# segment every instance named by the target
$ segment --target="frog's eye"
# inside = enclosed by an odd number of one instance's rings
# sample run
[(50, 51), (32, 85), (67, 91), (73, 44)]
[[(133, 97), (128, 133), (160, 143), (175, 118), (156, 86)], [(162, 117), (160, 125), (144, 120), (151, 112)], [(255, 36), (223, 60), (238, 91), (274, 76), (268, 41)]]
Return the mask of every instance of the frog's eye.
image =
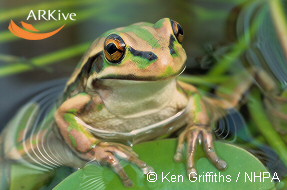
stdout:
[(123, 40), (120, 36), (115, 34), (110, 34), (106, 39), (104, 43), (104, 53), (107, 60), (112, 63), (119, 63), (122, 59), (123, 58), (125, 53), (126, 45)]
[(182, 43), (183, 42), (184, 34), (182, 26), (177, 22), (172, 20), (171, 19), (171, 23), (174, 35), (175, 35), (179, 43)]

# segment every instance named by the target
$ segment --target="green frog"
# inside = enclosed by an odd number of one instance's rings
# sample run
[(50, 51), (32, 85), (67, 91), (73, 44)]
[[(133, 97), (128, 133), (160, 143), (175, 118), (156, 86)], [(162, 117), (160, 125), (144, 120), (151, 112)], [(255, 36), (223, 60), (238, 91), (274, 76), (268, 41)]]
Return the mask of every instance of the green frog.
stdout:
[[(184, 34), (182, 26), (177, 22), (165, 17), (154, 24), (142, 22), (108, 31), (96, 39), (78, 65), (68, 81), (62, 97), (57, 106), (47, 117), (54, 121), (50, 124), (45, 123), (31, 135), (28, 131), (31, 121), (27, 121), (25, 125), (11, 125), (3, 137), (3, 142), (7, 142), (5, 148), (7, 157), (17, 159), (29, 157), (32, 161), (49, 165), (66, 165), (78, 167), (83, 163), (94, 161), (104, 164), (108, 164), (118, 175), (126, 186), (131, 186), (132, 182), (120, 164), (121, 159), (126, 160), (138, 166), (145, 173), (152, 171), (152, 167), (143, 162), (132, 149), (131, 145), (142, 142), (155, 139), (175, 132), (180, 131), (177, 149), (173, 158), (177, 161), (181, 161), (185, 153), (187, 160), (186, 166), (188, 175), (195, 176), (197, 171), (195, 165), (195, 155), (198, 144), (202, 143), (208, 159), (219, 169), (223, 170), (227, 168), (227, 163), (217, 155), (214, 145), (214, 139), (212, 131), (212, 125), (224, 112), (219, 112), (215, 109), (226, 110), (237, 106), (242, 96), (253, 82), (253, 78), (245, 73), (240, 75), (240, 81), (230, 92), (222, 91), (218, 88), (216, 97), (209, 97), (204, 95), (194, 86), (178, 80), (178, 76), (184, 71), (187, 56), (182, 45)], [(274, 89), (274, 85), (264, 73), (254, 69), (251, 74), (262, 80), (267, 89)], [(67, 154), (66, 159), (49, 159), (45, 158), (55, 154), (57, 148)], [(31, 104), (23, 110), (30, 110), (31, 115), (37, 114), (38, 107)], [(16, 144), (8, 143), (9, 139), (15, 139)], [(187, 145), (186, 154), (184, 151), (185, 143)]]

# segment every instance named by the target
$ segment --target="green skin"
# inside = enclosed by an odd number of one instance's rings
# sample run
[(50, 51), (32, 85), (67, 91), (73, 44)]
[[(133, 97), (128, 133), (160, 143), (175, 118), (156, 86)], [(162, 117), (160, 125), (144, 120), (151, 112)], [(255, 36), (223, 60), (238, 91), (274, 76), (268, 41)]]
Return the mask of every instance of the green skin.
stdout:
[[(212, 163), (220, 170), (227, 168), (226, 162), (220, 159), (215, 151), (211, 126), (219, 118), (225, 114), (224, 110), (236, 107), (242, 95), (251, 85), (253, 81), (249, 74), (242, 73), (227, 85), (234, 88), (228, 91), (218, 87), (217, 95), (223, 98), (213, 98), (204, 96), (193, 86), (177, 80), (177, 76), (182, 72), (185, 67), (186, 55), (177, 32), (178, 28), (176, 23), (165, 17), (154, 24), (146, 23), (140, 23), (108, 31), (96, 39), (80, 63), (76, 68), (68, 83), (62, 99), (55, 113), (55, 125), (68, 147), (82, 159), (88, 161), (95, 160), (101, 163), (108, 163), (119, 176), (126, 186), (132, 186), (131, 181), (119, 163), (119, 158), (129, 161), (135, 164), (145, 172), (152, 170), (145, 162), (141, 161), (129, 146), (100, 137), (93, 129), (105, 130), (107, 134), (127, 133), (128, 134), (137, 129), (143, 129), (147, 126), (158, 123), (173, 116), (183, 109), (187, 110), (187, 114), (176, 125), (175, 129), (186, 126), (180, 136), (176, 153), (174, 159), (181, 162), (185, 142), (187, 146), (187, 173), (196, 174), (195, 161), (195, 152), (199, 139), (203, 143), (206, 154)], [(112, 33), (121, 37), (125, 45), (120, 61), (112, 63), (105, 47), (105, 41)], [(251, 69), (251, 76), (256, 75), (270, 92), (276, 92), (275, 84), (263, 73)], [(153, 138), (167, 135), (167, 129), (156, 133)], [(17, 133), (16, 138), (21, 142), (22, 128)], [(142, 140), (150, 140), (149, 135), (142, 136)], [(18, 146), (20, 153), (26, 152)], [(33, 150), (33, 143), (27, 147)], [(126, 139), (117, 139), (121, 142)], [(63, 163), (74, 166), (73, 164)]]

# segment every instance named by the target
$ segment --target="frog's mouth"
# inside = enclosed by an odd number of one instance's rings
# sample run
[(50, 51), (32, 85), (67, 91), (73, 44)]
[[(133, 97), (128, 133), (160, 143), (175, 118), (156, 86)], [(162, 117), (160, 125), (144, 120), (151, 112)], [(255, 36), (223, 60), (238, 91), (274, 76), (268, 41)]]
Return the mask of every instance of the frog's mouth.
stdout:
[(125, 90), (129, 91), (131, 89), (140, 89), (138, 88), (145, 89), (159, 89), (169, 84), (172, 81), (176, 79), (174, 78), (184, 71), (181, 71), (180, 73), (166, 77), (159, 78), (147, 77), (136, 77), (132, 75), (123, 76), (119, 76), (98, 78), (92, 80), (89, 86), (89, 88), (97, 91), (98, 90), (109, 90), (117, 88), (117, 89), (121, 89), (128, 88)]
[(155, 81), (164, 80), (168, 80), (175, 77), (179, 76), (182, 72), (183, 73), (186, 67), (184, 64), (180, 70), (179, 68), (179, 71), (175, 73), (170, 75), (154, 76), (137, 76), (132, 74), (124, 75), (109, 75), (98, 78), (100, 79), (104, 79), (102, 80), (109, 79), (125, 80), (136, 81)]

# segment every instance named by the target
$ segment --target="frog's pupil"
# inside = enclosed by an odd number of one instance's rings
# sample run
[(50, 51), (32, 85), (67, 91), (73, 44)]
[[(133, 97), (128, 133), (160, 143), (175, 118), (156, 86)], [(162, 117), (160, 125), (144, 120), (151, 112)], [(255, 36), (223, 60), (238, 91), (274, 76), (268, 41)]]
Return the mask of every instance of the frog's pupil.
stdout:
[(111, 54), (112, 54), (116, 52), (117, 50), (118, 52), (118, 49), (114, 43), (109, 43), (106, 48), (106, 49), (110, 55)]

